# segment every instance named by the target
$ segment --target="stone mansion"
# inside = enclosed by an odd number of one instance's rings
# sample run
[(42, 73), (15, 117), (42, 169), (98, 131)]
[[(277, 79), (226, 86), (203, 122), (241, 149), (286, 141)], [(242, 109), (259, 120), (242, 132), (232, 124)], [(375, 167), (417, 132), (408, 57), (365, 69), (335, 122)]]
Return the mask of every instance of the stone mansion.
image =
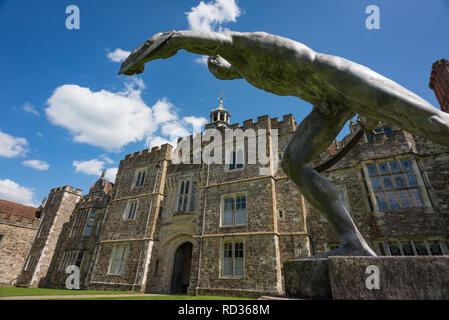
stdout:
[[(101, 177), (83, 197), (81, 190), (68, 186), (52, 189), (46, 201), (38, 209), (0, 201), (0, 285), (32, 287), (65, 288), (67, 266), (76, 264), (80, 269), (80, 285), (82, 289), (129, 290), (156, 293), (182, 293), (208, 295), (243, 296), (279, 295), (284, 293), (283, 273), (282, 268), (284, 261), (322, 253), (338, 245), (338, 239), (325, 220), (309, 205), (280, 168), (266, 175), (259, 175), (259, 164), (174, 164), (170, 161), (171, 145), (165, 145), (127, 155), (121, 162), (114, 184)], [(365, 135), (343, 159), (322, 174), (336, 186), (341, 200), (370, 245), (380, 255), (449, 255), (449, 148), (434, 143), (387, 124), (383, 124), (371, 135)], [(278, 152), (268, 154), (271, 159), (279, 160), (298, 124), (292, 115), (286, 115), (281, 119), (264, 116), (230, 125), (230, 113), (221, 105), (210, 113), (210, 121), (205, 128), (229, 129), (278, 129)], [(449, 112), (449, 66), (447, 60), (440, 60), (433, 65), (430, 86), (435, 92), (443, 111)], [(313, 164), (319, 165), (339, 152), (359, 130), (358, 124), (351, 121), (349, 134), (341, 141), (335, 141)], [(266, 144), (271, 145), (272, 136), (267, 135)]]

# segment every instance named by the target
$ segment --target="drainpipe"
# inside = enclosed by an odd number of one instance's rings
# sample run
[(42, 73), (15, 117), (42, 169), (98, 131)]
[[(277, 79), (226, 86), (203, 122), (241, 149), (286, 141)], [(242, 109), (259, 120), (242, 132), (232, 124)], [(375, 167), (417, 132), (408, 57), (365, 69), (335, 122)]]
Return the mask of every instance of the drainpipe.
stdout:
[(206, 184), (204, 190), (205, 190), (204, 201), (203, 211), (202, 222), (202, 229), (199, 246), (198, 267), (197, 282), (196, 291), (197, 296), (198, 294), (199, 287), (201, 268), (201, 256), (202, 252), (203, 238), (205, 227), (205, 217), (207, 205), (207, 197), (209, 181), (209, 169), (210, 163), (207, 164)]

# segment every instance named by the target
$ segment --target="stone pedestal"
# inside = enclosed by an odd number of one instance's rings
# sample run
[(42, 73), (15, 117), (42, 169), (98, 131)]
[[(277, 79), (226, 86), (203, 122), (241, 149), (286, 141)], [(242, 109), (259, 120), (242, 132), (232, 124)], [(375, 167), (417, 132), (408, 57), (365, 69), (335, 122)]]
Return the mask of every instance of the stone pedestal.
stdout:
[(283, 267), (286, 295), (302, 299), (334, 299), (338, 300), (393, 299), (413, 299), (422, 300), (449, 299), (449, 256), (420, 256), (416, 257), (332, 257), (325, 259), (304, 259), (288, 261), (284, 263)]

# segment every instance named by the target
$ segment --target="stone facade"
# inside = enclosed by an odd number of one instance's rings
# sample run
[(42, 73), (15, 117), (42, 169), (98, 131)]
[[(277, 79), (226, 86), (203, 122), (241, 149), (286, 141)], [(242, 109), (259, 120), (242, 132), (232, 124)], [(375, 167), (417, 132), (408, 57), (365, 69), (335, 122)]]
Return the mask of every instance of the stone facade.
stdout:
[(42, 211), (42, 220), (39, 228), (38, 233), (28, 254), (26, 262), (23, 266), (21, 273), (16, 283), (16, 286), (33, 287), (38, 287), (41, 281), (47, 274), (57, 245), (60, 241), (60, 235), (63, 230), (63, 226), (69, 219), (75, 207), (81, 196), (82, 191), (78, 189), (74, 190), (70, 185), (58, 188), (52, 189), (50, 193), (47, 201)]
[(45, 279), (42, 280), (42, 286), (63, 289), (66, 285), (66, 267), (70, 265), (75, 265), (80, 268), (80, 289), (86, 289), (89, 283), (91, 274), (93, 268), (99, 245), (98, 243), (106, 215), (106, 208), (110, 201), (113, 184), (106, 180), (103, 175), (91, 188), (86, 196), (83, 197), (77, 202), (68, 222), (64, 223), (50, 266)]
[[(190, 148), (190, 164), (175, 164), (171, 159), (172, 147), (168, 144), (127, 155), (120, 163), (115, 184), (110, 184), (102, 178), (94, 184), (87, 196), (81, 198), (81, 192), (69, 187), (53, 189), (43, 212), (42, 225), (49, 224), (50, 234), (35, 240), (29, 257), (37, 256), (33, 264), (25, 265), (17, 284), (27, 286), (63, 287), (66, 279), (65, 267), (74, 264), (81, 268), (80, 287), (90, 289), (129, 290), (146, 292), (254, 296), (283, 294), (285, 290), (282, 266), (285, 261), (321, 253), (338, 245), (338, 239), (323, 217), (312, 208), (278, 166), (273, 166), (261, 174), (262, 165), (250, 163), (248, 149), (266, 144), (271, 164), (279, 160), (298, 125), (291, 114), (283, 116), (282, 120), (265, 116), (230, 125), (230, 115), (221, 104), (213, 110), (207, 128), (215, 128), (224, 135), (227, 129), (239, 129), (247, 133), (254, 129), (255, 139), (244, 138), (244, 161), (243, 165), (198, 163), (196, 149)], [(337, 188), (341, 200), (372, 248), (380, 255), (449, 255), (449, 192), (446, 185), (449, 178), (449, 149), (383, 123), (372, 135), (365, 135), (343, 159), (323, 173)], [(320, 165), (341, 150), (361, 128), (351, 121), (350, 132), (342, 141), (335, 141), (312, 165)], [(204, 133), (180, 140), (207, 148), (208, 136)], [(224, 148), (223, 138), (221, 160), (234, 155)], [(234, 157), (240, 157), (236, 144)], [(53, 202), (53, 195), (59, 195), (58, 199)], [(276, 139), (278, 151), (274, 149)]]
[(39, 209), (1, 200), (0, 201), (0, 286), (11, 286), (17, 278), (31, 247), (41, 220), (39, 218)]

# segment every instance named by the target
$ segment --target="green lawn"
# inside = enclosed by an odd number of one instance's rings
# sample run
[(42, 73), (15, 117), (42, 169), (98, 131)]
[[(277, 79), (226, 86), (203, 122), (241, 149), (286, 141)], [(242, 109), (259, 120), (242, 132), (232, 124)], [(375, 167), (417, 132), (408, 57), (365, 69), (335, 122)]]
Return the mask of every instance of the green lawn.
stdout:
[[(41, 296), (84, 295), (103, 295), (108, 294), (112, 295), (123, 294), (138, 294), (141, 292), (113, 291), (102, 291), (80, 290), (61, 290), (55, 289), (33, 288), (0, 287), (0, 297), (29, 296)], [(69, 299), (71, 300), (251, 300), (248, 298), (226, 297), (216, 296), (198, 296), (176, 295), (159, 295), (155, 296), (118, 297), (96, 298), (89, 298)], [(68, 299), (58, 298), (58, 300), (68, 300)]]
[(136, 294), (140, 292), (113, 291), (99, 291), (77, 290), (60, 290), (56, 289), (34, 288), (26, 288), (4, 287), (0, 287), (0, 297), (15, 296), (31, 296), (54, 295), (86, 295), (109, 294)]
[[(97, 298), (89, 298), (69, 299), (72, 300), (255, 300), (248, 298), (232, 297), (214, 296), (197, 296), (175, 295), (162, 295), (158, 296), (148, 296), (126, 297), (119, 297)], [(68, 299), (56, 299), (59, 300), (70, 300)]]

